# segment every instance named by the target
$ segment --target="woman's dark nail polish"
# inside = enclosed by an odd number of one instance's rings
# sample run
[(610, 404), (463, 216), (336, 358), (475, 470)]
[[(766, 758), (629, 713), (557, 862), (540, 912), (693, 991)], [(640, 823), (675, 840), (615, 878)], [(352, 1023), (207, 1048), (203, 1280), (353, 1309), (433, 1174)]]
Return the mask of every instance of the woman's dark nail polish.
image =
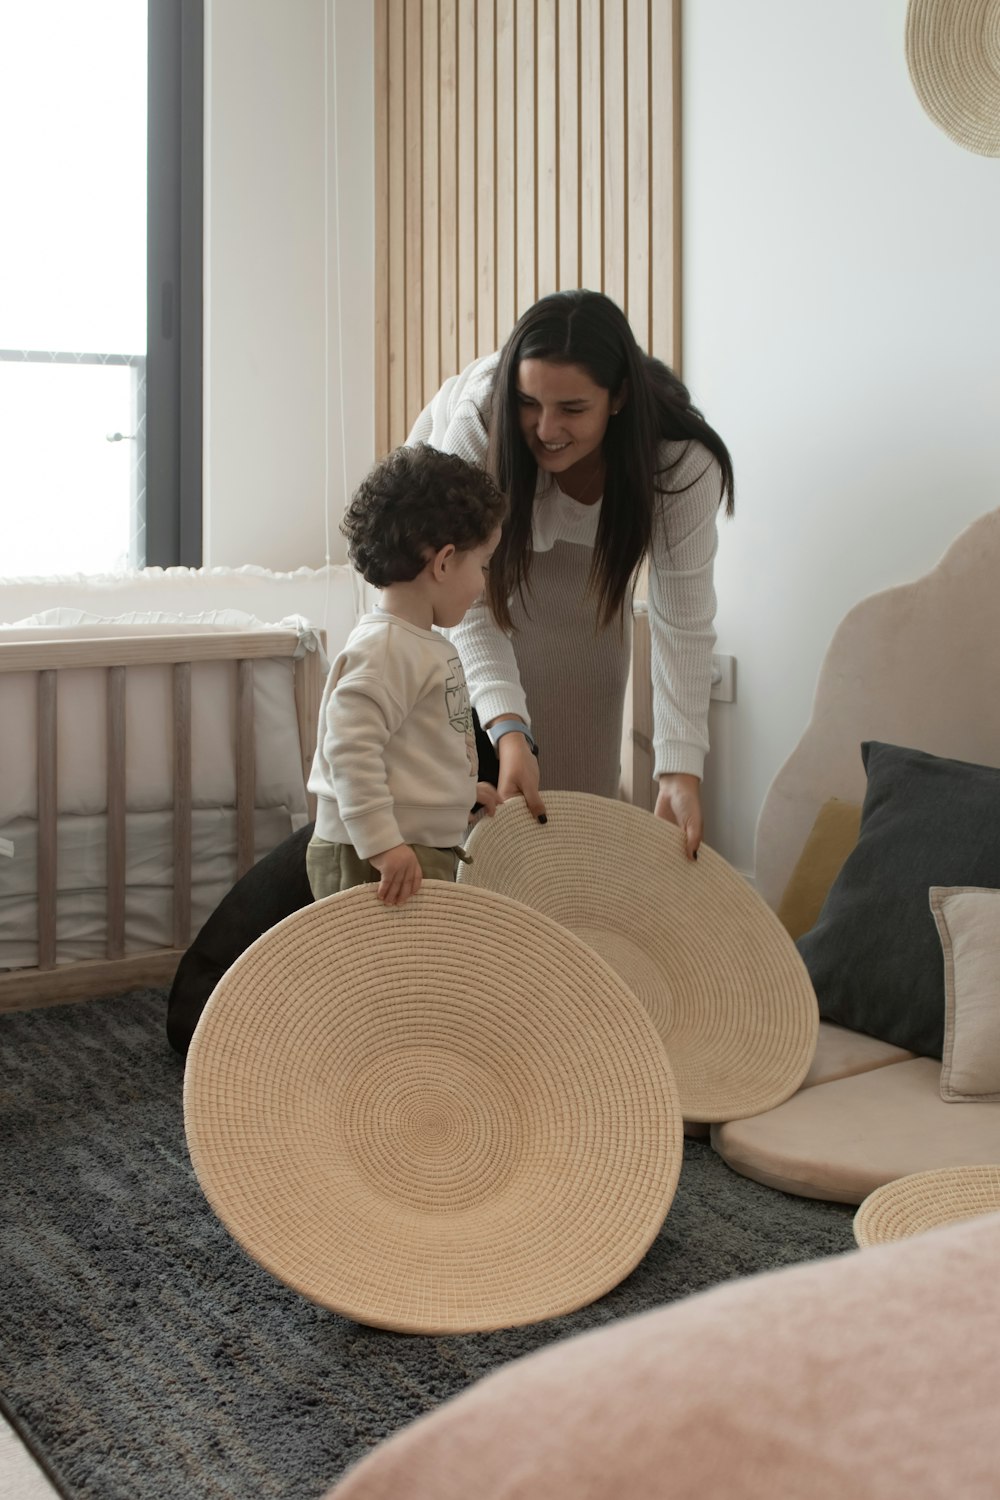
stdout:
[(539, 815), (537, 821), (541, 824), (547, 824), (547, 815), (543, 813)]

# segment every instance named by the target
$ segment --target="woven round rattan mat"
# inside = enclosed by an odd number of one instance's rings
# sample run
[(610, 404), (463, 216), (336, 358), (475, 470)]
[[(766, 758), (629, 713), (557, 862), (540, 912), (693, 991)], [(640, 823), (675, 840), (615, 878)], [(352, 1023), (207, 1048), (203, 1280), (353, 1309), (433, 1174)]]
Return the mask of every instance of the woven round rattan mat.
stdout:
[(557, 923), (503, 895), (429, 880), (402, 909), (382, 906), (372, 885), (350, 890), (297, 912), (262, 936), (223, 977), (204, 1011), (188, 1055), (184, 1094), (186, 1128), (193, 1167), (211, 1205), (236, 1239), (268, 1270), (313, 1300), (361, 1322), (408, 1332), (437, 1333), (493, 1329), (560, 1315), (600, 1297), (634, 1268), (656, 1236), (673, 1198), (682, 1160), (682, 1121), (671, 1069), (650, 1018), (610, 968)]
[(520, 798), (507, 802), (474, 829), (467, 846), (474, 863), (460, 867), (459, 881), (514, 897), (550, 917), (590, 945), (616, 969), (650, 1014), (667, 1050), (687, 1121), (716, 1122), (748, 1117), (777, 1106), (797, 1089), (813, 1060), (818, 1032), (818, 1009), (812, 985), (792, 940), (762, 899), (721, 856), (702, 844), (696, 863), (687, 859), (678, 829), (629, 804), (580, 793), (546, 792), (547, 824), (539, 825)]
[(1000, 1211), (1000, 1163), (937, 1169), (907, 1175), (884, 1185), (872, 1192), (860, 1205), (853, 1221), (855, 1238), (859, 1246), (866, 1247), (903, 1238), (950, 1223)]
[(927, 115), (955, 142), (976, 154), (1000, 157), (1000, 0), (909, 0), (905, 37), (906, 61), (915, 91)]

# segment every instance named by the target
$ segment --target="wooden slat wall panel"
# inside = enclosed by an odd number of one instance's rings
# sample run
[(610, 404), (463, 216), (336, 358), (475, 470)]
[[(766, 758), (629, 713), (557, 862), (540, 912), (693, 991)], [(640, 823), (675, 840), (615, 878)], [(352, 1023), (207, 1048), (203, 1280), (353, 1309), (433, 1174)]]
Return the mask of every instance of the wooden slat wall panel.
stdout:
[(601, 0), (579, 0), (579, 88), (581, 285), (593, 289), (604, 290), (603, 259), (602, 56)]
[(652, 345), (650, 319), (650, 260), (649, 85), (649, 0), (626, 0), (625, 64), (628, 90), (626, 164), (627, 292), (625, 309), (640, 343), (648, 350)]
[(536, 23), (536, 102), (535, 129), (536, 231), (537, 248), (536, 269), (536, 296), (543, 296), (560, 288), (558, 271), (559, 175), (558, 127), (559, 119), (559, 72), (557, 60), (557, 16), (558, 0), (537, 0)]
[[(459, 206), (458, 237), (458, 369), (474, 359), (478, 351), (476, 322), (477, 311), (478, 270), (476, 261), (477, 219), (476, 183), (477, 147), (477, 124), (476, 9), (475, 0), (462, 0), (457, 9), (457, 105), (458, 109), (457, 152), (457, 202)], [(424, 404), (422, 399), (414, 413)]]
[[(496, 301), (496, 342), (501, 345), (516, 320), (516, 225), (515, 42), (515, 0), (496, 0), (495, 55), (496, 59), (495, 130)], [(479, 353), (490, 352), (483, 347)]]
[(380, 452), (404, 440), (414, 419), (444, 378), (501, 344), (521, 312), (548, 291), (579, 286), (603, 290), (626, 310), (641, 345), (677, 367), (680, 354), (679, 305), (680, 0), (375, 0), (376, 166), (376, 434)]
[[(457, 193), (458, 180), (457, 51), (456, 11), (459, 0), (440, 0), (439, 27), (439, 149), (440, 171), (439, 193), (441, 218), (439, 229), (440, 362), (442, 378), (459, 370), (458, 345), (458, 246), (459, 224)], [(420, 407), (393, 434), (393, 445), (402, 442)], [(395, 329), (397, 337), (402, 325), (397, 323)], [(424, 394), (429, 399), (432, 389)]]
[(535, 203), (537, 187), (536, 169), (535, 110), (536, 77), (535, 70), (535, 29), (534, 22), (535, 0), (515, 0), (515, 69), (513, 110), (515, 130), (515, 225), (514, 229), (515, 297), (516, 315), (520, 316), (536, 299), (536, 266), (537, 244)]
[(627, 267), (628, 227), (626, 211), (627, 177), (627, 85), (625, 73), (625, 0), (602, 0), (603, 34), (602, 103), (603, 127), (603, 289), (623, 310), (627, 303)]
[(650, 188), (652, 284), (650, 350), (679, 369), (681, 357), (680, 309), (680, 194), (681, 190), (680, 137), (680, 5), (668, 5), (652, 0), (650, 11)]
[(494, 347), (496, 340), (496, 192), (495, 129), (496, 71), (495, 50), (496, 0), (477, 0), (476, 26), (476, 255), (478, 278), (476, 313), (477, 348)]
[(380, 293), (376, 298), (374, 368), (375, 388), (381, 394), (375, 409), (375, 449), (382, 454), (390, 448), (390, 383), (389, 340), (390, 312), (388, 295), (390, 258), (389, 249), (392, 227), (390, 215), (389, 136), (387, 113), (390, 95), (389, 72), (389, 43), (388, 0), (375, 0), (374, 19), (374, 97), (381, 102), (376, 114), (374, 178), (375, 197), (380, 213), (380, 230), (375, 243), (375, 281)]
[(404, 326), (405, 392), (405, 412), (418, 412), (422, 404), (423, 380), (423, 309), (424, 287), (423, 242), (423, 172), (422, 125), (423, 103), (421, 82), (423, 49), (422, 24), (422, 0), (404, 0), (403, 88), (404, 100), (404, 207), (405, 281), (403, 296), (406, 313)]
[(440, 198), (438, 45), (439, 25), (438, 0), (423, 0), (422, 76), (421, 81), (422, 141), (422, 219), (423, 293), (422, 316), (423, 390), (435, 390), (440, 382)]
[[(406, 256), (405, 117), (404, 12), (400, 0), (387, 0), (387, 94), (385, 100), (376, 102), (376, 119), (385, 116), (387, 163), (387, 192), (377, 241), (383, 234), (386, 240), (387, 278), (383, 291), (387, 341), (388, 383), (376, 405), (387, 405), (386, 429), (390, 448), (399, 442), (398, 433), (406, 427), (407, 415), (405, 364), (408, 323), (414, 313), (406, 295)], [(377, 322), (379, 298), (377, 294), (376, 317)]]
[(558, 30), (557, 95), (559, 113), (557, 134), (558, 216), (558, 290), (582, 285), (580, 261), (580, 226), (579, 11), (578, 0), (558, 0), (557, 23)]

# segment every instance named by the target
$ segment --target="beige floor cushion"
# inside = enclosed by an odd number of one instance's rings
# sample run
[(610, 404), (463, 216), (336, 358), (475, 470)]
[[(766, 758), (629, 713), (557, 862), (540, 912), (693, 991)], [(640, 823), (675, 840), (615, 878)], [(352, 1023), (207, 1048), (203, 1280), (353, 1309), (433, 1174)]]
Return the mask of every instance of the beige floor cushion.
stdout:
[(894, 1045), (828, 1022), (820, 1022), (816, 1054), (802, 1087), (806, 1088), (912, 1059), (914, 1054)]
[[(812, 1065), (801, 1087), (805, 1088), (913, 1059), (913, 1053), (877, 1039), (827, 1022), (821, 1022), (818, 1029), (817, 1049)], [(711, 1127), (707, 1124), (685, 1121), (684, 1134), (690, 1138), (703, 1139), (710, 1135)]]
[(994, 1500), (1000, 1469), (1000, 1426), (995, 1419), (996, 1392), (1000, 1387), (1000, 1341), (985, 1334), (984, 1310), (995, 1307), (1000, 1214), (891, 1244), (737, 1281), (655, 1311), (568, 1339), (504, 1367), (381, 1445), (340, 1483), (328, 1500), (700, 1500)]
[(734, 1170), (766, 1185), (798, 1195), (857, 1204), (883, 1183), (914, 1172), (949, 1166), (985, 1164), (1000, 1160), (1000, 1103), (945, 1104), (940, 1095), (940, 1064), (930, 1059), (918, 1058), (804, 1089), (777, 1108), (754, 1118), (712, 1127), (712, 1145)]

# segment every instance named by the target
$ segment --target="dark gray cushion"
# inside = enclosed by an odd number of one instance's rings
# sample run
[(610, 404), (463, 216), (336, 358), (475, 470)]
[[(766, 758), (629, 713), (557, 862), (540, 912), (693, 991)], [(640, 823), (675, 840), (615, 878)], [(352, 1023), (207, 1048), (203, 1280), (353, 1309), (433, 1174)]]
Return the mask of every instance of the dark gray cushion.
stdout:
[(858, 841), (831, 888), (815, 925), (797, 944), (811, 976), (823, 1018), (932, 1058), (942, 1056), (945, 1003), (942, 954), (929, 899), (929, 887), (967, 885), (1000, 888), (1000, 770), (876, 742), (866, 742), (861, 748), (868, 780)]

